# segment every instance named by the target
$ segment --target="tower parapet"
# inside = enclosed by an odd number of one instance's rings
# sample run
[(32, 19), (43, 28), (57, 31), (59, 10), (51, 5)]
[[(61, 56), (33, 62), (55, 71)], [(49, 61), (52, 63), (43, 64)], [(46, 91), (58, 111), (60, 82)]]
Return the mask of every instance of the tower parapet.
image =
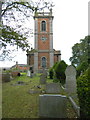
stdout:
[(51, 8), (49, 12), (37, 12), (37, 10), (34, 14), (34, 18), (41, 18), (39, 17), (43, 18), (47, 18), (47, 17), (51, 18), (55, 17), (52, 15), (52, 10)]

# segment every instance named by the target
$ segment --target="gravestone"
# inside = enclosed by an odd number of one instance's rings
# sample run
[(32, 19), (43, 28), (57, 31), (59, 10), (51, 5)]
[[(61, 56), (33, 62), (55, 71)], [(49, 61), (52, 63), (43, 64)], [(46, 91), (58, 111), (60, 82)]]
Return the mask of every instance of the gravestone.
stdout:
[(66, 118), (67, 117), (66, 112), (66, 108), (67, 100), (66, 96), (58, 95), (51, 95), (45, 94), (43, 95), (39, 95), (39, 115), (40, 117), (49, 118)]
[(71, 65), (67, 67), (65, 71), (66, 79), (66, 92), (69, 94), (76, 93), (76, 88), (77, 90), (76, 85), (76, 69)]
[(36, 90), (32, 89), (27, 92), (30, 94), (34, 94), (41, 93), (41, 91), (40, 90)]
[(30, 70), (27, 71), (27, 76), (30, 77), (31, 73), (30, 74)]
[(46, 93), (60, 93), (60, 85), (57, 83), (47, 83), (46, 86)]
[(10, 82), (10, 74), (8, 73), (2, 73), (2, 82)]
[(16, 70), (11, 72), (11, 76), (14, 77), (18, 76), (18, 73), (20, 73), (20, 71)]
[(42, 74), (40, 77), (40, 84), (46, 84), (46, 77)]
[(47, 72), (44, 68), (43, 70), (43, 74), (47, 79)]
[(34, 71), (33, 73), (33, 67), (30, 67), (30, 78), (34, 77), (33, 76)]

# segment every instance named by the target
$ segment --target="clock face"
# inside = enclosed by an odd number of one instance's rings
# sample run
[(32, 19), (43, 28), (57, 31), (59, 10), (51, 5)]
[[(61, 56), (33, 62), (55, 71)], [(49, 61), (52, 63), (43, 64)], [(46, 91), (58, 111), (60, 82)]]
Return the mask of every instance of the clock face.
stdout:
[(48, 39), (45, 37), (41, 37), (42, 42), (43, 41), (46, 41)]

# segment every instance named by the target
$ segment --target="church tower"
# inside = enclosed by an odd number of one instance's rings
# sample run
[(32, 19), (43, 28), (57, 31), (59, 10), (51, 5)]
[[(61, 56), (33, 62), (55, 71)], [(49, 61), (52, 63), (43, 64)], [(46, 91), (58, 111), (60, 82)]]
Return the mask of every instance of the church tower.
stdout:
[[(53, 48), (53, 19), (54, 17), (52, 15), (52, 10), (49, 11), (51, 12), (35, 12), (34, 17), (34, 49), (28, 52), (27, 55), (27, 63), (28, 65), (32, 65), (32, 66), (34, 70), (35, 71), (37, 72), (38, 70), (38, 72), (42, 71), (43, 68), (48, 69), (54, 65), (54, 63), (61, 60), (60, 51), (55, 51)], [(30, 64), (31, 63), (33, 64)]]

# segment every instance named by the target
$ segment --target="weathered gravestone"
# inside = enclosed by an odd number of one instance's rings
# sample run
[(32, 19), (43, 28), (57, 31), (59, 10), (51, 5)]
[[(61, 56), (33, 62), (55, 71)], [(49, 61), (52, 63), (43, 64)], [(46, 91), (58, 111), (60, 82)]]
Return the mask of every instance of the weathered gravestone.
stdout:
[(69, 94), (76, 93), (76, 88), (77, 90), (76, 85), (76, 69), (71, 65), (67, 67), (65, 71), (66, 79), (66, 92)]
[(40, 90), (36, 90), (32, 89), (27, 92), (30, 94), (34, 94), (41, 93), (41, 91)]
[(11, 76), (14, 77), (18, 76), (18, 73), (20, 73), (20, 71), (16, 70), (11, 72)]
[(46, 78), (47, 76), (47, 72), (44, 68), (43, 70), (43, 74)]
[(30, 70), (27, 71), (27, 76), (30, 77), (31, 73), (30, 74)]
[(46, 77), (42, 74), (40, 77), (40, 84), (46, 84)]
[(10, 74), (8, 73), (2, 73), (2, 82), (10, 82)]
[(57, 83), (47, 83), (46, 86), (46, 93), (60, 93), (60, 85)]
[(39, 115), (40, 117), (49, 118), (66, 118), (67, 117), (66, 112), (66, 108), (67, 100), (66, 96), (58, 95), (50, 95), (46, 94), (44, 95), (39, 95)]

